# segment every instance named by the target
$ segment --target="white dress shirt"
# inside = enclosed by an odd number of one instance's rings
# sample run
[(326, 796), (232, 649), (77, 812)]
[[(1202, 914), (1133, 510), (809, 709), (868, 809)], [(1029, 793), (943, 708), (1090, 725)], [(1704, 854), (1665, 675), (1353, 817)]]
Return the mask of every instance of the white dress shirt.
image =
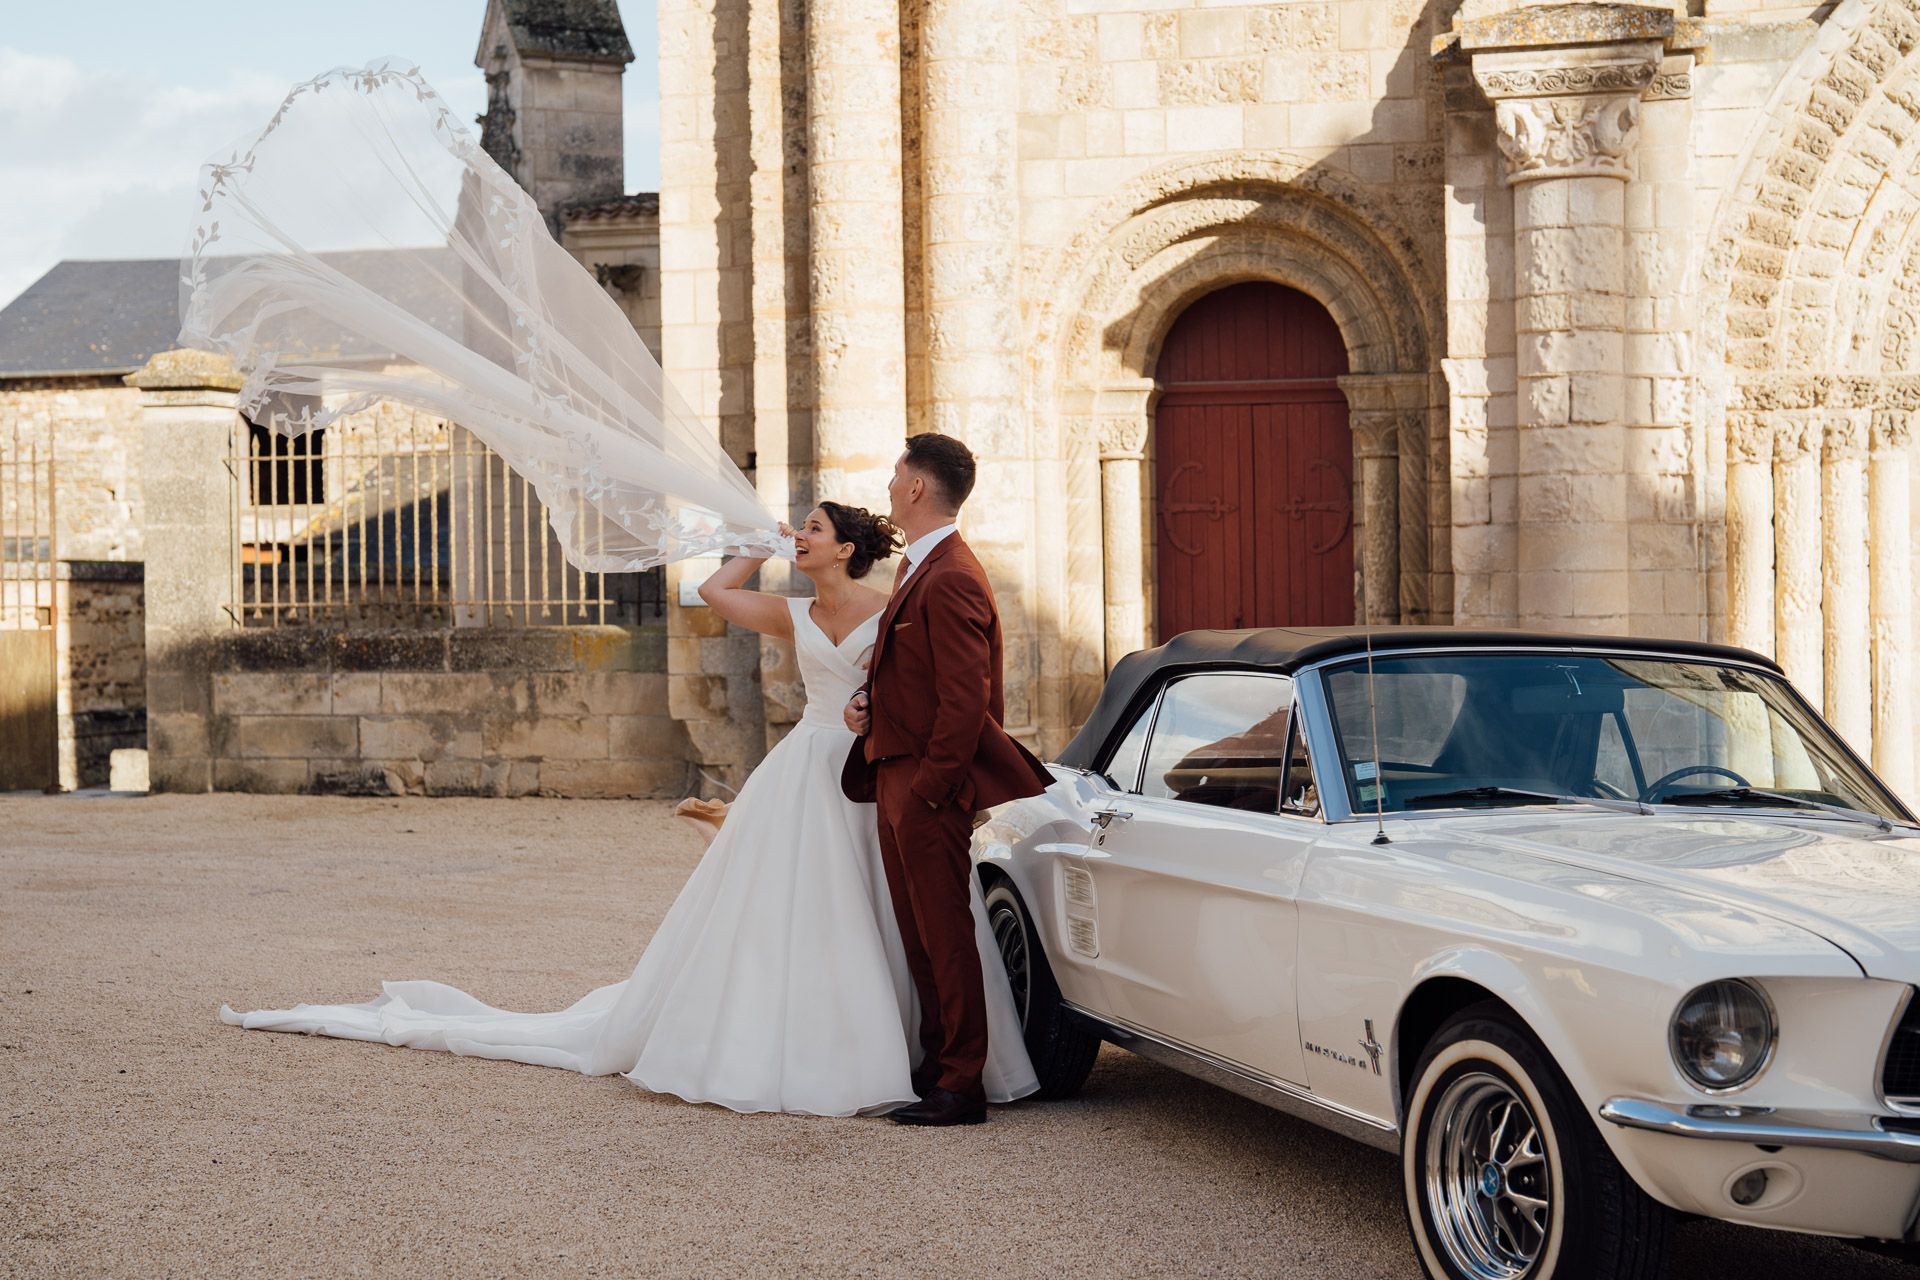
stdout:
[(905, 550), (906, 563), (899, 577), (899, 582), (904, 583), (913, 571), (940, 542), (957, 531), (957, 523), (950, 523), (925, 534), (910, 543)]

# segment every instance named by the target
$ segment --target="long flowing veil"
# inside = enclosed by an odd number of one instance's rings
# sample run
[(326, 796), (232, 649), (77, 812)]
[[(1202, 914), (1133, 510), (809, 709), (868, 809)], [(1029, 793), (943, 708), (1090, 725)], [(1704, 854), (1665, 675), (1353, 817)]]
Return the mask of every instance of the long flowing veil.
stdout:
[(203, 168), (199, 205), (182, 267), (180, 343), (228, 355), (244, 378), (240, 408), (252, 421), (291, 435), (311, 431), (383, 399), (404, 402), (465, 427), (533, 485), (570, 562), (588, 572), (621, 572), (729, 549), (789, 550), (771, 514), (714, 436), (679, 400), (627, 318), (580, 264), (554, 241), (534, 201), (488, 156), (413, 66), (379, 59), (360, 69), (339, 68), (295, 86), (262, 131)]

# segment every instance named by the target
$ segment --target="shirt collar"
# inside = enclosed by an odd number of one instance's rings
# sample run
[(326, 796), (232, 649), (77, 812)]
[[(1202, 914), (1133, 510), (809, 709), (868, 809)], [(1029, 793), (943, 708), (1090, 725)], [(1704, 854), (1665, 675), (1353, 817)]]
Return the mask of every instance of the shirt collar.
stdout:
[(921, 536), (908, 545), (905, 551), (908, 573), (923, 560), (944, 539), (957, 531), (957, 523), (950, 523)]

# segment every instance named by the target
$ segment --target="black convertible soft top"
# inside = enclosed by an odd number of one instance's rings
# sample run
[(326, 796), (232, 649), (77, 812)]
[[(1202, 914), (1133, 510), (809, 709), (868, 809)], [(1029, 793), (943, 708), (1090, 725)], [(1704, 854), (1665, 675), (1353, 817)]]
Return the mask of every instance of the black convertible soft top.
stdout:
[(1068, 768), (1091, 769), (1107, 741), (1131, 722), (1131, 711), (1146, 700), (1170, 675), (1198, 669), (1244, 669), (1288, 673), (1325, 659), (1365, 653), (1370, 632), (1375, 651), (1432, 648), (1586, 649), (1668, 653), (1675, 656), (1753, 663), (1779, 673), (1776, 662), (1745, 649), (1699, 641), (1608, 636), (1501, 629), (1383, 626), (1382, 627), (1282, 628), (1188, 631), (1160, 646), (1127, 655), (1115, 666), (1089, 719), (1056, 760)]

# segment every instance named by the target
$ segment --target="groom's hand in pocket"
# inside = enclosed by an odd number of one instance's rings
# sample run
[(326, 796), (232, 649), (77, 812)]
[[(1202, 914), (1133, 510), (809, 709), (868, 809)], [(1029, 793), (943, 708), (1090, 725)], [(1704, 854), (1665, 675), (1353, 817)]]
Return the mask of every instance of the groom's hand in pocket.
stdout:
[(843, 716), (846, 726), (857, 735), (865, 736), (870, 726), (869, 695), (864, 690), (855, 694), (844, 709)]

